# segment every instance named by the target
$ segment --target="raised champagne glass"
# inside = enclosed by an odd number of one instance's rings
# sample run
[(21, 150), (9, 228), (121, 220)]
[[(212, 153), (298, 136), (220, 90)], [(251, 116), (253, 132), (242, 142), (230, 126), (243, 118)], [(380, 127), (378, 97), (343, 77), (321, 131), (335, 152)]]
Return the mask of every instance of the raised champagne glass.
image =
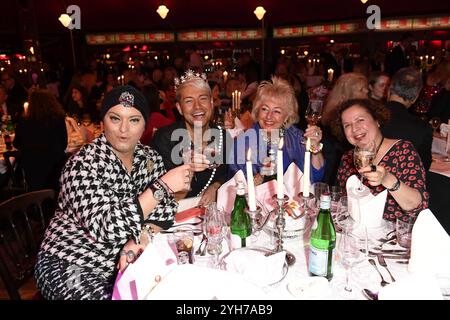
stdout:
[[(322, 118), (323, 102), (322, 100), (315, 100), (313, 99), (309, 101), (307, 109), (305, 113), (305, 118), (308, 124), (308, 126), (313, 126), (318, 124)], [(301, 142), (302, 144), (306, 144), (306, 139), (303, 137)]]
[[(373, 140), (368, 143), (364, 145), (359, 145), (361, 146), (356, 145), (354, 149), (353, 160), (354, 158), (354, 164), (357, 170), (359, 170), (364, 167), (372, 165), (374, 160), (376, 156), (376, 145)], [(369, 193), (369, 190), (363, 188), (363, 182), (364, 176), (361, 174), (360, 183), (356, 190), (359, 193)]]

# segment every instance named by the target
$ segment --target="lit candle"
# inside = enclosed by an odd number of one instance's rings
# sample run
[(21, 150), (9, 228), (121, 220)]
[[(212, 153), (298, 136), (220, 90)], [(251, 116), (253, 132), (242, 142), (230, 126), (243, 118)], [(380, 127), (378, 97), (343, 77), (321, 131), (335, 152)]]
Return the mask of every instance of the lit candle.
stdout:
[(225, 84), (227, 81), (228, 73), (229, 72), (225, 71), (223, 73), (223, 80)]
[(232, 110), (234, 110), (235, 106), (235, 92), (232, 92)]
[(124, 85), (124, 75), (121, 75), (121, 84)]
[(312, 60), (310, 59), (308, 59), (308, 65), (310, 69), (312, 66)]
[(282, 149), (283, 145), (283, 138), (280, 138), (280, 140), (277, 152), (277, 198), (279, 199), (283, 199), (284, 197), (284, 193), (283, 172), (283, 153)]
[(246, 169), (247, 177), (248, 194), (249, 204), (249, 210), (252, 211), (256, 211), (256, 207), (255, 190), (253, 172), (252, 164), (251, 159), (251, 150), (250, 147), (247, 153)]
[(310, 152), (311, 142), (309, 138), (308, 137), (306, 144), (306, 149), (304, 161), (303, 190), (302, 192), (304, 197), (309, 197), (310, 191)]
[(238, 91), (237, 98), (237, 107), (236, 111), (240, 110), (241, 96), (241, 91)]
[(329, 69), (328, 70), (328, 81), (331, 81), (329, 82), (333, 81), (334, 70), (331, 68)]
[(25, 102), (23, 106), (24, 110), (24, 114), (26, 115), (28, 111), (28, 109), (29, 103), (27, 102)]

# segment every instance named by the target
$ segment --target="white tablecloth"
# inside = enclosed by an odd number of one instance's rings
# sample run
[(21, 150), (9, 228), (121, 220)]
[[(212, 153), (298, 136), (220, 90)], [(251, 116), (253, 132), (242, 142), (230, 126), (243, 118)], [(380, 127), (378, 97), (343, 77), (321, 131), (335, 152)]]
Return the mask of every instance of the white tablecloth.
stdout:
[[(239, 297), (250, 299), (304, 299), (289, 292), (289, 284), (308, 279), (308, 273), (307, 256), (309, 252), (309, 233), (311, 222), (308, 221), (305, 233), (301, 236), (297, 238), (284, 240), (284, 248), (288, 250), (296, 256), (296, 263), (290, 267), (284, 279), (276, 285), (261, 287), (263, 294), (253, 298), (239, 293)], [(367, 288), (378, 293), (381, 287), (380, 282), (381, 280), (375, 269), (366, 260), (354, 268), (353, 279), (353, 288), (356, 299), (365, 299), (361, 291), (363, 288)], [(204, 291), (194, 294), (195, 288), (189, 285), (190, 290), (182, 290), (178, 288), (175, 280), (168, 277), (166, 282), (161, 282), (161, 290), (154, 289), (147, 297), (147, 299), (175, 299), (170, 295), (162, 295), (162, 291), (166, 292), (177, 291), (176, 299), (215, 299), (213, 294), (210, 298), (206, 297)], [(338, 261), (335, 261), (334, 268), (334, 277), (328, 284), (329, 286), (319, 299), (344, 299), (340, 294), (345, 278), (345, 271)], [(247, 247), (255, 246), (270, 248), (274, 248), (275, 239), (271, 238), (265, 231), (261, 231), (258, 236), (250, 236)], [(389, 268), (397, 281), (408, 275), (407, 264), (400, 264), (393, 260), (386, 259)], [(208, 255), (202, 257), (194, 255), (194, 264), (204, 267), (211, 267), (213, 264), (213, 257)], [(210, 284), (211, 280), (204, 280), (215, 275), (213, 272), (206, 272), (202, 273), (197, 271), (198, 278), (202, 278), (204, 283), (202, 287), (211, 291)], [(377, 238), (383, 235), (391, 228), (393, 228), (393, 224), (386, 224), (383, 228), (371, 231), (372, 237)], [(391, 281), (388, 273), (383, 267), (377, 266), (387, 281)], [(227, 295), (234, 288), (227, 289), (226, 293), (222, 289), (222, 297), (231, 297)], [(196, 250), (200, 241), (200, 237), (196, 237), (194, 244), (194, 250)], [(401, 249), (401, 247), (385, 245), (384, 249)], [(229, 245), (224, 244), (222, 256), (227, 253)], [(165, 236), (170, 243), (170, 234)], [(186, 273), (178, 274), (178, 279)], [(154, 291), (156, 296), (151, 296)], [(162, 241), (160, 236), (158, 241)], [(234, 281), (230, 277), (230, 281)], [(340, 236), (338, 233), (338, 240)]]

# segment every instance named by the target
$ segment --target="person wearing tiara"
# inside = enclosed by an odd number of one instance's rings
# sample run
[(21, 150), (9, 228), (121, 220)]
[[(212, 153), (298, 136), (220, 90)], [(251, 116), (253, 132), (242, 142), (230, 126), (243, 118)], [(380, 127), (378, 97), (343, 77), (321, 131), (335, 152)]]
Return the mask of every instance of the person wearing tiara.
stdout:
[[(180, 78), (175, 78), (176, 106), (183, 119), (160, 129), (156, 132), (151, 142), (151, 146), (162, 156), (166, 169), (169, 170), (187, 162), (192, 162), (192, 168), (193, 172), (190, 189), (176, 194), (176, 199), (182, 199), (188, 197), (201, 197), (198, 205), (205, 205), (216, 200), (216, 191), (226, 179), (227, 166), (224, 161), (226, 141), (230, 139), (226, 134), (224, 128), (214, 127), (210, 125), (214, 110), (212, 94), (205, 74), (196, 73), (188, 69)], [(231, 125), (226, 123), (225, 128)], [(189, 153), (187, 159), (185, 153)]]

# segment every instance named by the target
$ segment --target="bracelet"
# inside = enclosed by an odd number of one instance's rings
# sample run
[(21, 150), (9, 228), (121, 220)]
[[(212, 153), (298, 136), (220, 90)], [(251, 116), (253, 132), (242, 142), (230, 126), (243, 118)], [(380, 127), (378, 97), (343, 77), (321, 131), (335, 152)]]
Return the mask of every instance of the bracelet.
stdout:
[(315, 147), (311, 145), (309, 150), (311, 153), (316, 154), (322, 151), (323, 147), (323, 143), (321, 143), (316, 147)]
[(166, 193), (169, 195), (173, 195), (174, 192), (173, 191), (162, 179), (157, 179), (157, 182), (164, 188)]
[(396, 191), (399, 189), (401, 184), (399, 179), (395, 176), (396, 180), (395, 184), (391, 187), (393, 188), (387, 188), (387, 190), (391, 192)]

